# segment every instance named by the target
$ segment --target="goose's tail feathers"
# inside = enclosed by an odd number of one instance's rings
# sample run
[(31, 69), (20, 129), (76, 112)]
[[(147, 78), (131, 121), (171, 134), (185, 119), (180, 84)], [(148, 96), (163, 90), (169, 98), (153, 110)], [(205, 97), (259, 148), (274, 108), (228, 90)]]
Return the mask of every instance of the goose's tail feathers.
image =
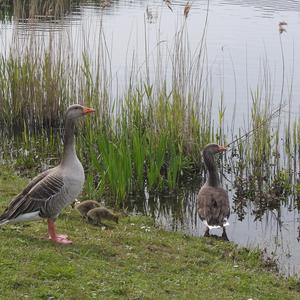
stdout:
[(215, 229), (225, 227), (230, 225), (226, 217), (225, 219), (224, 217), (223, 226), (217, 225), (209, 225), (206, 220), (203, 221), (204, 225), (208, 227), (210, 229)]
[(0, 226), (6, 225), (5, 224), (9, 223), (9, 220), (5, 219), (3, 219), (1, 220), (0, 218)]
[(8, 219), (6, 214), (4, 213), (3, 212), (0, 216), (0, 226), (4, 225), (10, 222), (10, 220)]

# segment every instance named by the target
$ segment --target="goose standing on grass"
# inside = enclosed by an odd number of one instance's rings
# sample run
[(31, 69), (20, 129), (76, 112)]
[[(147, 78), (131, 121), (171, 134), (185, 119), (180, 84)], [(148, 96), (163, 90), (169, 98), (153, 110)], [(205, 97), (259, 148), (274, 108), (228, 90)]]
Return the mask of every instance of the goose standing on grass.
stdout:
[(204, 236), (209, 236), (209, 230), (213, 228), (223, 228), (223, 233), (222, 235), (223, 239), (228, 240), (228, 238), (225, 230), (225, 226), (229, 225), (228, 220), (230, 213), (230, 208), (228, 195), (226, 191), (221, 187), (220, 182), (217, 165), (214, 158), (215, 154), (220, 153), (226, 151), (226, 147), (221, 146), (216, 144), (208, 144), (203, 151), (203, 157), (205, 165), (208, 171), (208, 177), (206, 182), (199, 191), (197, 199), (198, 209), (198, 213), (200, 218), (207, 227)]
[(63, 155), (59, 165), (42, 173), (33, 179), (24, 190), (13, 199), (9, 204), (7, 208), (0, 217), (0, 226), (9, 223), (14, 223), (18, 222), (39, 220), (43, 218), (48, 218), (48, 229), (49, 239), (62, 244), (69, 244), (73, 242), (68, 239), (66, 235), (57, 235), (54, 222), (63, 208), (72, 203), (82, 190), (85, 178), (84, 174), (84, 170), (81, 163), (77, 157), (75, 148), (74, 135), (75, 123), (79, 118), (95, 111), (94, 109), (82, 106), (78, 104), (74, 104), (69, 107), (66, 113), (65, 122), (64, 145)]

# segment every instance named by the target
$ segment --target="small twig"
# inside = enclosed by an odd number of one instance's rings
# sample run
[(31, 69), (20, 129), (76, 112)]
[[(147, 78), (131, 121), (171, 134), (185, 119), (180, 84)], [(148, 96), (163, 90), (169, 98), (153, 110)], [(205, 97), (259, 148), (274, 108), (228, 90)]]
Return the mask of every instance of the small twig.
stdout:
[(172, 6), (170, 5), (172, 5), (171, 0), (164, 0), (164, 1), (169, 9), (173, 12)]
[(287, 104), (280, 104), (278, 108), (273, 112), (271, 113), (269, 117), (258, 126), (254, 128), (240, 137), (234, 140), (225, 146), (228, 147), (233, 144), (240, 140), (241, 140), (246, 137), (246, 138), (250, 136), (273, 119), (277, 114), (281, 112), (282, 107), (283, 107)]
[[(254, 128), (248, 132), (247, 132), (241, 136), (232, 141), (228, 144), (227, 143), (226, 147), (231, 147), (229, 146), (241, 140), (250, 136), (273, 119), (279, 113), (280, 113), (283, 107), (286, 106), (286, 103), (284, 104), (279, 105), (279, 107), (271, 113), (269, 117), (258, 126)], [(189, 144), (195, 145), (199, 145), (199, 143), (197, 143), (190, 141)]]
[(223, 177), (230, 183), (233, 184), (233, 182), (229, 179), (227, 177), (223, 172), (220, 172), (220, 173), (222, 176)]

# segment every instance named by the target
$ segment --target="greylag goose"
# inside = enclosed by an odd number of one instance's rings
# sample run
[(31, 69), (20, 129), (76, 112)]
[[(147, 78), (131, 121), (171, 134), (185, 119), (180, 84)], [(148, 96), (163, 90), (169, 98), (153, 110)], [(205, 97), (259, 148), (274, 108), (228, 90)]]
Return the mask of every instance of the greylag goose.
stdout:
[(99, 208), (95, 208), (89, 211), (87, 214), (88, 221), (94, 224), (98, 225), (102, 224), (102, 219), (111, 220), (117, 223), (119, 218), (118, 216), (108, 209), (104, 207), (97, 207)]
[(84, 218), (87, 217), (87, 213), (92, 209), (100, 206), (99, 202), (92, 200), (86, 200), (76, 205), (75, 207), (80, 213)]
[(95, 111), (94, 109), (82, 106), (78, 104), (74, 104), (69, 107), (66, 113), (65, 121), (64, 144), (64, 148), (62, 158), (59, 165), (42, 173), (33, 179), (24, 190), (13, 199), (0, 217), (0, 226), (9, 223), (14, 223), (18, 222), (39, 220), (43, 218), (48, 219), (48, 228), (49, 238), (57, 243), (66, 244), (73, 243), (68, 239), (66, 235), (57, 235), (55, 227), (55, 221), (62, 209), (73, 202), (83, 188), (85, 178), (83, 167), (76, 154), (74, 136), (75, 123), (81, 117)]
[(214, 156), (218, 153), (226, 151), (226, 147), (220, 146), (216, 144), (208, 144), (203, 151), (203, 157), (205, 165), (208, 171), (208, 177), (206, 182), (201, 188), (198, 194), (197, 200), (198, 208), (198, 213), (200, 218), (206, 226), (206, 230), (204, 236), (209, 236), (209, 230), (213, 228), (223, 228), (223, 233), (222, 235), (223, 239), (228, 240), (228, 238), (225, 230), (225, 226), (229, 225), (228, 220), (230, 213), (230, 208), (228, 195), (226, 191), (221, 187), (220, 182), (218, 171)]

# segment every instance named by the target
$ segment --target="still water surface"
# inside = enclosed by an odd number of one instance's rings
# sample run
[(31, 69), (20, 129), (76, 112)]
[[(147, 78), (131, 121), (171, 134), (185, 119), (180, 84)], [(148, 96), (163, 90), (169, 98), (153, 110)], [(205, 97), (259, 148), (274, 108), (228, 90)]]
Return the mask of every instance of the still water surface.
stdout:
[[(32, 38), (43, 47), (47, 47), (51, 36), (67, 53), (81, 59), (83, 49), (88, 49), (91, 56), (99, 54), (101, 34), (105, 35), (112, 76), (112, 91), (121, 94), (128, 75), (128, 67), (133, 56), (140, 66), (145, 63), (145, 51), (144, 42), (146, 34), (151, 55), (154, 62), (157, 44), (164, 44), (171, 49), (175, 34), (184, 25), (187, 29), (192, 52), (200, 43), (208, 9), (208, 23), (206, 39), (207, 57), (206, 63), (209, 70), (214, 93), (213, 111), (215, 120), (222, 94), (226, 112), (225, 124), (230, 124), (236, 103), (235, 127), (243, 127), (247, 121), (250, 90), (256, 88), (264, 79), (266, 68), (270, 75), (268, 79), (272, 85), (272, 100), (276, 105), (281, 98), (290, 99), (293, 111), (299, 114), (300, 84), (300, 6), (298, 1), (269, 1), (241, 0), (191, 1), (192, 6), (187, 19), (183, 15), (185, 1), (173, 1), (170, 10), (164, 1), (131, 1), (122, 0), (101, 2), (84, 1), (66, 10), (61, 18), (54, 20), (50, 18), (42, 17), (32, 20), (12, 14), (5, 18), (0, 25), (0, 52), (6, 55), (12, 44), (25, 45)], [(278, 259), (280, 270), (285, 274), (300, 274), (300, 245), (299, 241), (300, 221), (299, 212), (290, 205), (282, 206), (279, 210), (267, 211), (260, 220), (255, 220), (254, 207), (249, 203), (242, 221), (233, 210), (228, 229), (229, 239), (241, 245), (266, 249), (268, 255)], [(164, 199), (147, 199), (145, 206), (141, 208), (156, 218), (157, 222), (167, 229), (181, 231), (198, 236), (203, 234), (204, 229), (196, 213), (196, 195), (198, 187)], [(284, 27), (285, 31), (280, 34), (278, 24), (281, 20), (289, 23)], [(281, 94), (282, 85), (293, 87)], [(181, 203), (176, 214), (172, 208), (175, 204)]]

